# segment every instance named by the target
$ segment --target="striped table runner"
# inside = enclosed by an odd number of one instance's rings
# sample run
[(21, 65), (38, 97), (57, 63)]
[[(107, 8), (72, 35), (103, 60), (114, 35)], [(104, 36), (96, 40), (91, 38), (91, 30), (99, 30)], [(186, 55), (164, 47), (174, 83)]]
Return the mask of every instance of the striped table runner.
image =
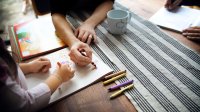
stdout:
[[(139, 112), (155, 112), (153, 111), (164, 112), (168, 111), (175, 112), (184, 112), (189, 111), (196, 112), (200, 111), (200, 55), (171, 37), (164, 33), (156, 26), (148, 21), (143, 19), (136, 15), (137, 14), (132, 13), (132, 18), (126, 33), (122, 35), (113, 35), (108, 32), (108, 26), (106, 21), (102, 22), (96, 29), (96, 34), (97, 34), (99, 43), (91, 46), (94, 51), (94, 53), (98, 56), (108, 65), (115, 71), (123, 70), (127, 70), (127, 77), (121, 79), (116, 81), (116, 83), (121, 83), (133, 79), (135, 88), (124, 93), (130, 100)], [(85, 13), (77, 14), (71, 13), (71, 15), (67, 17), (71, 24), (76, 28), (89, 16)], [(125, 8), (116, 2), (115, 4), (115, 8)]]

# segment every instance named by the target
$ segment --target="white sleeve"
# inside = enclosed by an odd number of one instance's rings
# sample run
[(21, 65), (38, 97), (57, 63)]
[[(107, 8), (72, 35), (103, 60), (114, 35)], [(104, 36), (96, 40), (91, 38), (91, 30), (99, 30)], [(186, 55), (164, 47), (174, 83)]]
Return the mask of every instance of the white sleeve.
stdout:
[(0, 87), (0, 97), (1, 101), (0, 106), (0, 112), (1, 110), (8, 111), (15, 111), (26, 112), (30, 112), (37, 111), (37, 110), (42, 108), (48, 105), (51, 96), (51, 92), (49, 86), (44, 83), (42, 83), (38, 85), (31, 89), (27, 90), (23, 88), (15, 81), (13, 81), (9, 76), (8, 79), (6, 81), (6, 85)]

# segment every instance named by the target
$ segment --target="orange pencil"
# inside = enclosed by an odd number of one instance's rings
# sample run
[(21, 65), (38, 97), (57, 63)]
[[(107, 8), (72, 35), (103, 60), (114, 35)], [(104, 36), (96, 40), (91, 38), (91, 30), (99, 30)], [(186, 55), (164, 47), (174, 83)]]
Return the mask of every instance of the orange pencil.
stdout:
[(115, 73), (105, 76), (104, 79), (108, 79), (122, 74), (127, 72), (126, 71), (126, 70), (121, 71), (123, 70), (119, 71)]

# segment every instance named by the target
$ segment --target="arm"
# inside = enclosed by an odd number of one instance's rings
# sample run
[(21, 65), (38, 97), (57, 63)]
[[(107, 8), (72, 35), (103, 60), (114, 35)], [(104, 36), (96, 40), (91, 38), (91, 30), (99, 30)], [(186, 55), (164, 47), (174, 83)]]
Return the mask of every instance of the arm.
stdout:
[[(52, 14), (52, 20), (55, 27), (56, 31), (59, 36), (59, 38), (61, 38), (64, 42), (64, 43), (68, 45), (70, 49), (70, 51), (69, 55), (71, 60), (77, 64), (83, 66), (87, 65), (92, 62), (92, 51), (88, 45), (84, 43), (77, 39), (73, 32), (73, 31), (69, 24), (65, 18), (65, 16), (57, 13), (53, 13), (55, 14)], [(80, 52), (78, 51), (82, 50), (86, 51), (86, 56), (82, 56)]]
[[(65, 44), (69, 46), (70, 50), (69, 56), (72, 61), (81, 66), (83, 66), (87, 65), (92, 62), (92, 51), (88, 45), (82, 42), (86, 42), (85, 39), (89, 45), (93, 37), (94, 39), (95, 42), (96, 40), (96, 35), (94, 29), (94, 27), (106, 17), (106, 12), (112, 8), (112, 6), (113, 2), (109, 0), (99, 5), (94, 12), (91, 17), (84, 22), (84, 25), (81, 25), (75, 32), (75, 34), (74, 34), (72, 29), (65, 17), (65, 12), (63, 11), (65, 6), (63, 6), (62, 1), (58, 1), (58, 2), (52, 0), (51, 7), (52, 5), (52, 20), (55, 27), (56, 31), (59, 36), (64, 42)], [(86, 52), (86, 56), (82, 56), (80, 52), (82, 50)], [(76, 39), (78, 38), (76, 37), (81, 37), (81, 38)], [(57, 6), (54, 4), (58, 4)], [(90, 36), (90, 38), (87, 37)]]
[(58, 13), (54, 13), (53, 15), (52, 13), (52, 20), (56, 30), (56, 32), (59, 36), (60, 39), (67, 45), (71, 48), (74, 43), (78, 41), (79, 41), (75, 36), (72, 29), (70, 25), (67, 21), (64, 15)]
[(64, 65), (59, 64), (58, 67), (58, 69), (50, 76), (49, 77), (45, 82), (48, 86), (50, 89), (52, 94), (57, 88), (58, 88), (58, 86), (64, 82), (65, 82), (69, 80), (74, 76), (74, 72), (75, 72), (68, 64), (64, 64)]
[[(46, 106), (49, 102), (51, 94), (56, 90), (61, 83), (67, 81), (72, 78), (74, 74), (74, 70), (73, 70), (69, 67), (70, 66), (65, 64), (59, 66), (54, 73), (49, 76), (44, 83), (41, 83), (36, 86), (32, 88), (27, 90), (25, 87), (25, 85), (21, 85), (21, 84), (25, 84), (25, 80), (21, 77), (23, 77), (23, 74), (21, 70), (19, 68), (18, 73), (18, 80), (12, 80), (11, 77), (4, 78), (5, 81), (0, 80), (1, 82), (0, 84), (4, 83), (3, 86), (1, 84), (0, 88), (1, 92), (0, 96), (1, 102), (5, 103), (3, 104), (5, 108), (1, 108), (2, 111), (2, 109), (5, 111), (16, 111), (25, 112), (30, 111), (28, 112), (36, 111)], [(6, 72), (5, 67), (3, 69), (5, 72), (2, 73), (8, 73), (10, 72)], [(0, 70), (2, 70), (1, 67), (0, 65)], [(6, 75), (4, 76), (10, 76), (8, 75), (4, 74)], [(0, 106), (2, 106), (1, 103)], [(9, 107), (11, 108), (6, 108)]]
[[(53, 75), (50, 75), (50, 76), (45, 82), (49, 87), (51, 91), (52, 94), (60, 84), (65, 81), (69, 80), (73, 76), (74, 70), (70, 69), (72, 68), (68, 66), (70, 65), (63, 65), (59, 64), (59, 66), (57, 70), (55, 71)], [(46, 58), (39, 58), (31, 62), (27, 63), (21, 63), (20, 66), (21, 69), (24, 74), (32, 73), (43, 72), (47, 72), (51, 66), (51, 65), (50, 61)], [(64, 74), (68, 74), (69, 75), (64, 75)]]
[(93, 38), (95, 43), (96, 41), (97, 43), (97, 40), (96, 35), (94, 29), (99, 23), (105, 19), (108, 11), (112, 9), (113, 5), (113, 1), (109, 0), (107, 0), (101, 4), (96, 8), (91, 16), (75, 31), (75, 34), (78, 38), (80, 40), (83, 42), (87, 42), (89, 45), (92, 41)]
[(107, 12), (112, 9), (113, 5), (113, 2), (109, 0), (108, 0), (104, 2), (97, 7), (93, 13), (84, 23), (85, 24), (89, 24), (94, 28), (102, 21), (106, 18)]
[(49, 60), (50, 59), (44, 58), (39, 58), (35, 60), (28, 63), (20, 63), (19, 65), (22, 71), (25, 75), (30, 73), (43, 72), (47, 72), (51, 66), (51, 64)]

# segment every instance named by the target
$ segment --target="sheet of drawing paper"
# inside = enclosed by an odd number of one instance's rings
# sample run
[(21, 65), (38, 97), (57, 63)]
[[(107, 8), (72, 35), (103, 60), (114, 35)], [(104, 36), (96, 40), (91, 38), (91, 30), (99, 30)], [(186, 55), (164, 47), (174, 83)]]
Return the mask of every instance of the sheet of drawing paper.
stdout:
[(49, 72), (47, 73), (43, 73), (31, 74), (26, 76), (27, 80), (28, 88), (31, 88), (42, 82), (43, 82), (47, 79), (49, 75), (53, 73), (57, 66), (57, 62), (60, 62), (61, 64), (66, 63), (68, 63), (71, 67), (75, 69), (75, 74), (73, 78), (67, 82), (63, 83), (53, 94), (51, 98), (50, 103), (51, 103), (71, 94), (91, 84), (104, 76), (109, 73), (113, 71), (109, 66), (108, 66), (100, 59), (93, 54), (93, 61), (96, 65), (97, 67), (96, 69), (92, 69), (95, 67), (91, 64), (87, 65), (89, 66), (82, 67), (75, 65), (70, 59), (68, 55), (69, 50), (66, 48), (61, 50), (60, 50), (45, 56), (46, 57), (49, 59), (50, 59), (52, 66)]

